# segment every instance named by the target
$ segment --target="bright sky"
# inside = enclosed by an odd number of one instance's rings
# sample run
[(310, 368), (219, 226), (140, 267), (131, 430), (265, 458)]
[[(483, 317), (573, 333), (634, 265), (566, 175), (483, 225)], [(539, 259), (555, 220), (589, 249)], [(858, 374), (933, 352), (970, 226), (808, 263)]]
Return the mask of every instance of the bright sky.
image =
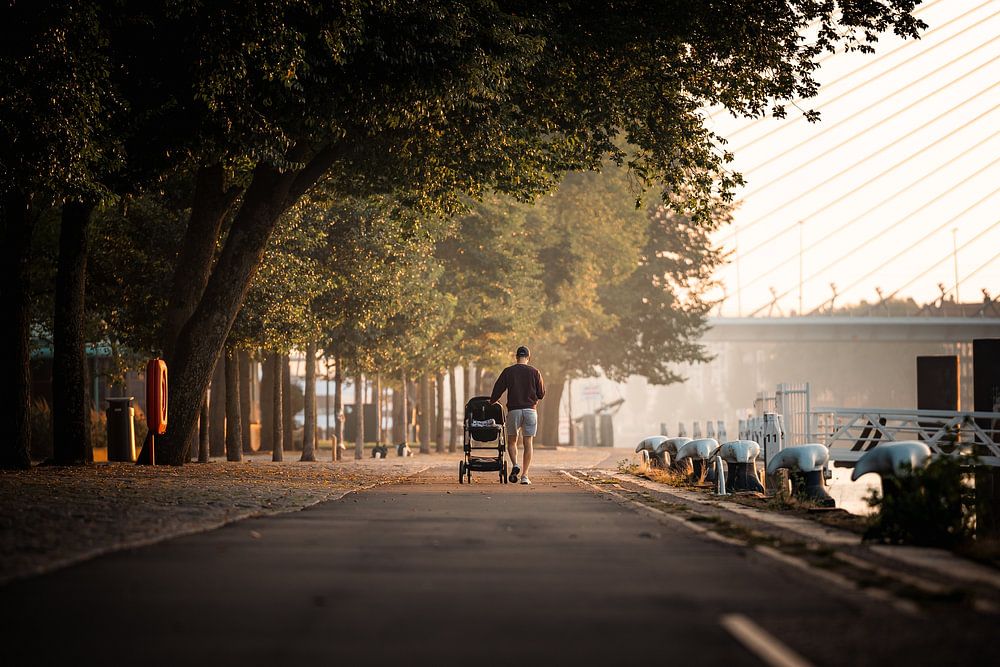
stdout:
[(986, 287), (995, 298), (1000, 291), (1000, 0), (927, 0), (916, 12), (929, 26), (919, 42), (883, 35), (873, 55), (839, 53), (824, 59), (818, 75), (820, 95), (799, 105), (821, 111), (822, 122), (810, 125), (792, 105), (786, 120), (745, 120), (717, 112), (708, 123), (729, 140), (737, 159), (732, 168), (742, 173), (749, 184), (739, 192), (735, 224), (718, 232), (716, 240), (737, 253), (719, 273), (728, 297), (722, 308), (722, 315), (767, 314), (773, 286), (784, 314), (799, 310), (800, 246), (803, 283), (802, 306), (806, 313), (830, 300), (832, 282), (838, 286), (837, 305), (877, 300), (876, 288), (924, 303), (940, 296), (939, 282), (954, 294), (956, 275), (953, 247), (957, 246), (959, 294), (962, 301), (979, 302)]

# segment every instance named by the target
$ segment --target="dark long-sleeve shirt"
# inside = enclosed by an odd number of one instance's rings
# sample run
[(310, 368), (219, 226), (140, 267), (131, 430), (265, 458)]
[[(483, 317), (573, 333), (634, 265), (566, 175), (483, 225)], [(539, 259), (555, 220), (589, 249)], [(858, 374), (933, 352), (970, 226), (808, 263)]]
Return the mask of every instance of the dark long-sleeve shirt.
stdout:
[(535, 408), (538, 401), (544, 397), (545, 391), (542, 376), (536, 368), (527, 364), (515, 364), (504, 369), (494, 384), (491, 396), (491, 402), (497, 402), (505, 390), (507, 394), (507, 406), (508, 410)]

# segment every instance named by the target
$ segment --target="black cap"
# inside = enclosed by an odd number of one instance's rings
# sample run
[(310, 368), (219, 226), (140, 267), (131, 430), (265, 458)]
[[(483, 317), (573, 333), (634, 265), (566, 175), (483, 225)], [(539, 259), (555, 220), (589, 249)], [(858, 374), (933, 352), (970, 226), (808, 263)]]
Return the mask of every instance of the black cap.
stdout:
[(527, 347), (522, 345), (517, 348), (516, 353), (516, 357), (529, 357), (529, 351)]

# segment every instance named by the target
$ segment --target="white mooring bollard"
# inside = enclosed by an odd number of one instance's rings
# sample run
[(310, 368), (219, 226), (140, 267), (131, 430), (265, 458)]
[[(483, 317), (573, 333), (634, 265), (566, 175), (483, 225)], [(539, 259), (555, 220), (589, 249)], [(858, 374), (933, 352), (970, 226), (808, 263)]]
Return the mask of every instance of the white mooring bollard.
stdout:
[(670, 455), (663, 446), (665, 442), (670, 439), (664, 436), (650, 436), (640, 441), (635, 450), (637, 453), (644, 451), (648, 453), (650, 461), (650, 465), (654, 467), (665, 468), (669, 466), (671, 461)]
[(764, 489), (756, 473), (756, 460), (762, 450), (757, 442), (749, 440), (735, 440), (723, 444), (720, 448), (720, 456), (729, 464), (730, 472), (730, 487), (732, 491), (747, 491), (764, 493)]
[(714, 439), (708, 438), (701, 438), (689, 441), (678, 448), (677, 458), (678, 462), (683, 461), (690, 460), (693, 468), (692, 477), (696, 483), (704, 480), (707, 472), (707, 463), (717, 451), (719, 446), (718, 442)]
[[(851, 480), (855, 481), (863, 475), (872, 472), (879, 474), (881, 478), (905, 476), (927, 465), (931, 457), (931, 451), (927, 444), (917, 441), (898, 441), (879, 445), (867, 451), (857, 462), (852, 473)], [(887, 488), (883, 482), (883, 494)]]
[(833, 507), (836, 503), (826, 490), (824, 472), (829, 460), (829, 451), (826, 446), (818, 443), (787, 447), (783, 449), (767, 463), (767, 475), (772, 476), (782, 469), (788, 469), (793, 494), (806, 497), (824, 506)]

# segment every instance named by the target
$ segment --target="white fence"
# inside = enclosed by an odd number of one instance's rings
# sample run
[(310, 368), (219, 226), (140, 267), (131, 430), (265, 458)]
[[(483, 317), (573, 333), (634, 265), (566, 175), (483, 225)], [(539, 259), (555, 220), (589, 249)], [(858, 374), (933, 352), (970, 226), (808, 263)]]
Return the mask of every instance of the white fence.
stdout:
[(971, 452), (987, 465), (1000, 466), (1000, 413), (866, 408), (811, 408), (809, 384), (778, 384), (774, 394), (759, 392), (754, 402), (755, 416), (741, 423), (741, 436), (760, 441), (764, 437), (765, 415), (774, 412), (782, 447), (819, 441), (830, 449), (831, 461), (850, 462), (858, 460), (865, 452), (881, 443), (903, 440), (914, 440), (925, 442), (935, 454), (950, 454), (960, 451)]
[(868, 450), (882, 443), (903, 440), (916, 440), (926, 443), (935, 454), (950, 454), (960, 450), (974, 452), (987, 465), (1000, 465), (1000, 413), (862, 408), (817, 408), (811, 415), (813, 432), (818, 440), (829, 447), (832, 461), (855, 461)]

